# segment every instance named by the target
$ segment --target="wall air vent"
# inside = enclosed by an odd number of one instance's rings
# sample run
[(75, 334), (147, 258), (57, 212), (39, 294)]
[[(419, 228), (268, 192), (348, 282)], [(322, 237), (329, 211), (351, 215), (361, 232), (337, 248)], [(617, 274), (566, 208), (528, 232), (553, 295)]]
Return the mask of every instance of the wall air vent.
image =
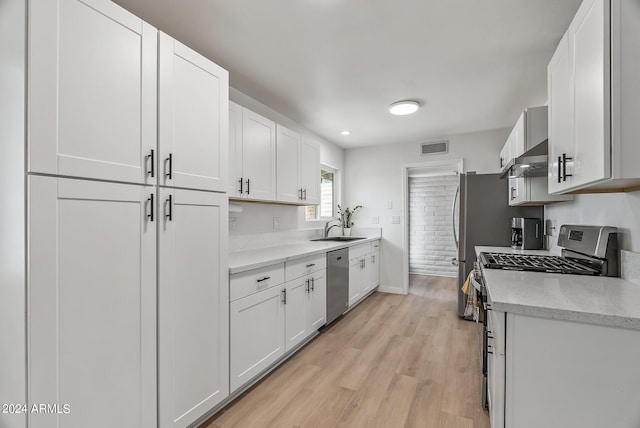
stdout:
[(425, 143), (421, 144), (421, 156), (448, 153), (448, 146), (449, 140), (443, 140), (441, 141), (433, 142), (429, 143)]

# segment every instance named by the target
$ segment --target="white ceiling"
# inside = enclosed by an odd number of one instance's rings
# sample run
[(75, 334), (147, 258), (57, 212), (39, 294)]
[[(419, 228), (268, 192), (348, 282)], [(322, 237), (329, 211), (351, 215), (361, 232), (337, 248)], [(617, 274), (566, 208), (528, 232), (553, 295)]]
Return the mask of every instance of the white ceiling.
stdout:
[[(557, 44), (582, 0), (180, 0), (113, 0), (229, 70), (231, 86), (258, 100), (328, 140), (346, 148), (390, 143), (425, 142), (450, 135), (512, 126), (523, 108), (546, 103), (546, 66)], [(392, 102), (408, 98), (419, 100), (424, 105), (415, 115), (401, 117), (389, 115), (387, 108)], [(339, 135), (344, 128), (353, 131), (350, 136)]]

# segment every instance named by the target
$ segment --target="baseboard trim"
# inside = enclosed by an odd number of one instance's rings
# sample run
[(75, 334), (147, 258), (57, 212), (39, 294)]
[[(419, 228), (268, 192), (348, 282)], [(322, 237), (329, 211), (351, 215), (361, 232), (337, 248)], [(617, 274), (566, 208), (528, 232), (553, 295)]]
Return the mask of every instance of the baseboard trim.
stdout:
[(381, 292), (393, 294), (405, 294), (403, 288), (401, 287), (381, 286), (379, 286), (377, 291)]

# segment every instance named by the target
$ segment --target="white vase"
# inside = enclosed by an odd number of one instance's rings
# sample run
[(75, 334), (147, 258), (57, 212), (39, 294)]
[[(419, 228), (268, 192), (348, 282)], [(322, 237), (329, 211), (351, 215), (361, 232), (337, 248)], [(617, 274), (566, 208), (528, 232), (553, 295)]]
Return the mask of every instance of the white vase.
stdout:
[(346, 236), (351, 236), (351, 228), (343, 228), (343, 235)]

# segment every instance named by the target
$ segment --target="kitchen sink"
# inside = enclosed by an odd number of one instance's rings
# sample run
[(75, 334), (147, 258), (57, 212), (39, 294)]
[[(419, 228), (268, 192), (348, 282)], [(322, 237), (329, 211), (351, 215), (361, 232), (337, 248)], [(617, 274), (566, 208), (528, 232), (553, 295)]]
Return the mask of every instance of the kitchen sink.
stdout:
[(334, 237), (318, 238), (310, 240), (312, 241), (335, 241), (340, 242), (349, 241), (353, 241), (365, 239), (367, 238), (365, 237), (342, 236), (341, 236), (332, 236)]

